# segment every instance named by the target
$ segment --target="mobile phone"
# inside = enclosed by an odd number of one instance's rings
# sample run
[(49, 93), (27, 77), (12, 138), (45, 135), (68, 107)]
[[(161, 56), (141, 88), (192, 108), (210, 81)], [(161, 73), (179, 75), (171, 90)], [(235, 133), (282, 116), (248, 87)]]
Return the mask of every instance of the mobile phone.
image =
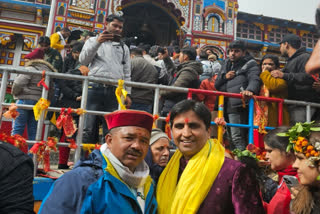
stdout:
[(298, 179), (294, 176), (285, 175), (284, 177), (283, 175), (283, 179), (289, 189), (292, 187), (295, 187), (299, 185), (299, 183)]
[(116, 42), (120, 42), (121, 38), (121, 35), (117, 34), (114, 34), (113, 36), (113, 40), (112, 41)]

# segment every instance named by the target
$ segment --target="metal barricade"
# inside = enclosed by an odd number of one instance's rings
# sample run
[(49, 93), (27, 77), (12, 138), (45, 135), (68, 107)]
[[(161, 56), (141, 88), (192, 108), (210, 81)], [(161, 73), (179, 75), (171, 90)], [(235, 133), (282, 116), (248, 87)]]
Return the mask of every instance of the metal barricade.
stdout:
[[(216, 91), (211, 91), (196, 89), (191, 89), (185, 88), (135, 82), (125, 82), (125, 86), (150, 89), (154, 90), (154, 103), (153, 114), (158, 116), (160, 94), (160, 90), (165, 90), (180, 93), (186, 93), (189, 100), (192, 99), (192, 94), (202, 94), (220, 96), (220, 101), (223, 101), (223, 96), (228, 97), (241, 99), (243, 95)], [(118, 85), (118, 80), (112, 80), (86, 76), (47, 72), (45, 75), (45, 82), (48, 86), (51, 78), (74, 80), (82, 81), (83, 85), (82, 92), (82, 97), (80, 107), (86, 111), (86, 114), (92, 114), (102, 116), (110, 112), (86, 110), (88, 91), (88, 86), (89, 82), (101, 83), (105, 84), (114, 85)], [(3, 107), (9, 107), (11, 104), (3, 103), (5, 95), (9, 73), (42, 75), (42, 71), (30, 71), (24, 68), (1, 67), (0, 70), (3, 73), (1, 82), (0, 97), (0, 114), (2, 115)], [(289, 100), (285, 100), (278, 98), (273, 98), (258, 96), (254, 98), (260, 101), (274, 102), (278, 102), (278, 125), (282, 125), (282, 117), (283, 105), (284, 103), (289, 104), (302, 105), (306, 106), (307, 117), (305, 121), (311, 121), (310, 108), (312, 107), (316, 107), (320, 108), (320, 104)], [(249, 124), (233, 124), (227, 123), (227, 126), (230, 126), (249, 129), (249, 143), (253, 143), (253, 130), (259, 127), (253, 125), (254, 109), (254, 99), (249, 100)], [(75, 153), (75, 163), (80, 159), (80, 155), (82, 144), (82, 139), (84, 123), (84, 115), (82, 114), (79, 119), (78, 130), (76, 141), (78, 146)], [(33, 144), (40, 141), (44, 122), (44, 113), (43, 111), (38, 122), (37, 132), (35, 141), (27, 141), (28, 144)], [(33, 106), (17, 104), (18, 108), (32, 110)], [(50, 107), (46, 111), (60, 112), (62, 108)], [(48, 95), (48, 91), (43, 88), (42, 93), (42, 97), (47, 99)], [(218, 116), (222, 117), (223, 106), (220, 102), (219, 108), (220, 112)], [(57, 146), (68, 146), (68, 143), (58, 142)], [(220, 133), (218, 139), (222, 140), (222, 127), (219, 127)], [(165, 117), (159, 117), (159, 120), (165, 120)], [(35, 167), (36, 165), (37, 166), (35, 154), (34, 156)], [(275, 127), (266, 127), (266, 129), (271, 129)], [(211, 125), (215, 125), (213, 121)], [(1, 117), (0, 119), (0, 125), (1, 123)], [(47, 137), (46, 133), (44, 137)], [(35, 168), (36, 173), (36, 167)]]

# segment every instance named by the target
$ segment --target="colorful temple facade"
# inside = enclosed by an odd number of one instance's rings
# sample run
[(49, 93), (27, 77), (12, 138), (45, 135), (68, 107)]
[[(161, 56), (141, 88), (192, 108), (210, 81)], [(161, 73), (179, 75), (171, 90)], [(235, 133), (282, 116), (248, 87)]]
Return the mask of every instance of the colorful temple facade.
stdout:
[[(248, 42), (251, 53), (258, 59), (267, 53), (279, 54), (279, 47), (278, 43), (285, 34), (289, 32), (301, 36), (305, 46), (311, 51), (317, 40), (316, 30), (313, 25), (270, 17), (244, 13), (238, 11), (239, 6), (237, 0), (56, 0), (56, 4), (51, 7), (51, 0), (0, 0), (0, 65), (24, 66), (24, 55), (36, 47), (40, 36), (49, 35), (66, 27), (72, 30), (74, 38), (78, 37), (82, 31), (86, 30), (100, 32), (104, 29), (105, 19), (108, 14), (117, 13), (123, 14), (126, 20), (124, 28), (124, 37), (137, 37), (139, 42), (143, 41), (151, 44), (168, 45), (173, 39), (182, 43), (196, 44), (202, 48), (210, 48), (222, 59), (226, 57), (228, 44), (235, 39), (242, 39)], [(53, 17), (52, 25), (48, 26), (49, 16)], [(54, 15), (50, 16), (50, 8)]]

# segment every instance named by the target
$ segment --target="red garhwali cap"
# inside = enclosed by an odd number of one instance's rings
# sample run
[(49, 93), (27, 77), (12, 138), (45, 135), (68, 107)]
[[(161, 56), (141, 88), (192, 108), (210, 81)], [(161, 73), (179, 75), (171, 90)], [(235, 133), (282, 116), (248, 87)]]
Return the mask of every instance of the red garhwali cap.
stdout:
[(108, 114), (104, 116), (108, 126), (109, 131), (113, 128), (125, 126), (136, 126), (144, 128), (151, 132), (153, 123), (153, 116), (149, 113), (143, 111), (131, 110), (121, 110)]

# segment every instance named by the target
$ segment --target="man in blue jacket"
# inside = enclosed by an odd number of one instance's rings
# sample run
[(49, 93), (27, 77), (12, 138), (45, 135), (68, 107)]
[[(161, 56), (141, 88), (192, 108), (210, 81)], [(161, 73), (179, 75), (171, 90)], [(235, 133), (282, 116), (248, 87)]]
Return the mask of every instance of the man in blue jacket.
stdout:
[(62, 214), (83, 213), (87, 214), (92, 213), (136, 213), (140, 214), (147, 213), (156, 213), (157, 207), (152, 179), (149, 175), (149, 169), (144, 159), (148, 151), (153, 119), (152, 115), (146, 112), (130, 110), (123, 110), (114, 112), (105, 116), (108, 126), (111, 130), (105, 137), (106, 143), (101, 146), (100, 150), (95, 150), (90, 156), (90, 160), (80, 161), (73, 170), (65, 174), (56, 181), (44, 200), (40, 209), (39, 213), (46, 214), (57, 213)]

